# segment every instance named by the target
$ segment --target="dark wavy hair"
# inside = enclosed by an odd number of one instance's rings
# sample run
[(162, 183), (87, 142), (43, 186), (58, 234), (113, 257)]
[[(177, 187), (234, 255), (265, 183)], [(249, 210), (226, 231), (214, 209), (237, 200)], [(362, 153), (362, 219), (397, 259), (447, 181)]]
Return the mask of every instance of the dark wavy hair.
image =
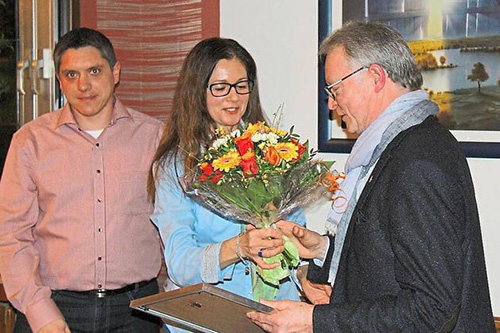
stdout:
[(173, 100), (173, 108), (166, 120), (163, 135), (153, 159), (148, 180), (148, 191), (150, 199), (154, 199), (158, 174), (167, 162), (174, 163), (173, 158), (178, 156), (180, 160), (184, 160), (184, 171), (188, 170), (194, 167), (199, 156), (201, 147), (213, 141), (213, 134), (216, 124), (209, 114), (206, 105), (206, 95), (208, 82), (217, 63), (223, 59), (229, 60), (238, 59), (245, 67), (248, 79), (254, 81), (254, 87), (249, 96), (249, 101), (243, 119), (252, 123), (265, 120), (260, 101), (258, 85), (256, 64), (250, 53), (235, 40), (222, 38), (210, 38), (199, 42), (189, 53), (183, 63), (179, 76)]

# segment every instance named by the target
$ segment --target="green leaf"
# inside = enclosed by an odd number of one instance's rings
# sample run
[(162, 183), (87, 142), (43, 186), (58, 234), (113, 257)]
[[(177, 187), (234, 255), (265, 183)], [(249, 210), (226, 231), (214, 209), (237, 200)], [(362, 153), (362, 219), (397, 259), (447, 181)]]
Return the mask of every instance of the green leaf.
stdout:
[(270, 300), (274, 300), (277, 294), (278, 290), (278, 286), (271, 285), (262, 280), (262, 279), (253, 269), (253, 275), (252, 275), (254, 283), (253, 284), (253, 294), (254, 300), (259, 301), (262, 299)]
[(274, 263), (280, 263), (279, 266), (272, 269), (262, 269), (259, 265), (257, 268), (257, 272), (265, 282), (279, 287), (279, 282), (290, 275), (289, 269), (283, 257), (282, 253), (279, 254), (268, 258), (263, 258), (264, 262), (269, 264)]

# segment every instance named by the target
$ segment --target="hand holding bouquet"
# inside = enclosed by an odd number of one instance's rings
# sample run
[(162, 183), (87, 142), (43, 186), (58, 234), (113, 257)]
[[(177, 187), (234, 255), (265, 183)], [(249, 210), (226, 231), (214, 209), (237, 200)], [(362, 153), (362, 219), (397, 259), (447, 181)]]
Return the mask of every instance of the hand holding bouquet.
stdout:
[[(216, 133), (216, 139), (199, 160), (198, 167), (185, 177), (187, 193), (226, 218), (252, 224), (259, 229), (272, 227), (274, 222), (287, 217), (296, 209), (314, 201), (328, 192), (337, 190), (337, 179), (341, 176), (329, 172), (330, 163), (313, 160), (307, 143), (300, 143), (298, 135), (267, 126), (264, 122), (243, 125), (231, 133), (226, 133), (219, 129)], [(264, 269), (258, 267), (253, 275), (254, 299), (274, 299), (281, 280), (290, 275), (290, 269), (298, 265), (299, 259), (297, 246), (284, 236), (284, 252), (263, 260), (267, 263), (279, 263), (278, 267), (271, 269)]]

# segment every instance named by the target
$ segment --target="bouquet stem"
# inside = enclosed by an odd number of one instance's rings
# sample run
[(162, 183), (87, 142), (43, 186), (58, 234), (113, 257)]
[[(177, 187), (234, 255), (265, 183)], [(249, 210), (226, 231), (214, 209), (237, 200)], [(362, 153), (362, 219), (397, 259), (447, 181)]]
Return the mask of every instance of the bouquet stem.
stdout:
[[(264, 269), (252, 262), (252, 280), (254, 300), (258, 301), (261, 299), (274, 300), (279, 289), (280, 281), (290, 276), (290, 270), (297, 266), (299, 262), (299, 252), (296, 244), (291, 241), (288, 237), (283, 236), (285, 250), (281, 253), (271, 257), (263, 258), (264, 261), (269, 264), (274, 263), (279, 263), (279, 265), (272, 269)], [(268, 223), (262, 223), (261, 226), (264, 225), (264, 228), (273, 226)]]

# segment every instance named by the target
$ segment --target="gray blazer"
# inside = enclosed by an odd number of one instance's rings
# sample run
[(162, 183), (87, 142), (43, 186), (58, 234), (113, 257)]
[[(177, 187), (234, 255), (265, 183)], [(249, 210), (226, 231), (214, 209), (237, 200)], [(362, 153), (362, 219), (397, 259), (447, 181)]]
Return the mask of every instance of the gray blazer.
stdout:
[[(314, 332), (495, 332), (488, 287), (479, 221), (473, 186), (467, 162), (461, 149), (454, 137), (431, 116), (422, 123), (400, 133), (388, 146), (382, 154), (361, 194), (349, 225), (342, 253), (337, 277), (329, 305), (315, 305), (313, 316)], [(320, 268), (311, 262), (307, 278), (315, 282), (326, 283), (334, 244), (332, 237), (325, 266)]]

